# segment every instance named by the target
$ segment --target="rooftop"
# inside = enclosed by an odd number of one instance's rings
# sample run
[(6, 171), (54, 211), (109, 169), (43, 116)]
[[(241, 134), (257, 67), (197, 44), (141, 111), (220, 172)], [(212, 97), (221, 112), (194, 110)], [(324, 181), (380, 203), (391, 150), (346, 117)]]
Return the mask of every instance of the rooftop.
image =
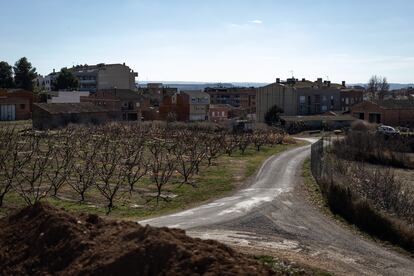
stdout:
[(412, 100), (385, 100), (381, 101), (377, 100), (378, 101), (371, 101), (378, 105), (386, 109), (399, 109), (403, 108), (408, 109), (414, 109), (414, 101)]
[(82, 102), (80, 103), (49, 103), (51, 104), (43, 103), (35, 103), (34, 106), (36, 106), (45, 111), (51, 114), (71, 114), (88, 113), (105, 112), (109, 111), (107, 109), (100, 106), (98, 106), (88, 102)]
[(209, 94), (200, 90), (181, 90), (181, 93), (187, 94), (188, 96), (201, 97), (209, 97)]
[(352, 116), (348, 115), (339, 115), (335, 116), (329, 115), (313, 115), (309, 116), (280, 116), (281, 120), (288, 122), (292, 122), (303, 121), (303, 122), (310, 121), (352, 121), (356, 120), (356, 118)]

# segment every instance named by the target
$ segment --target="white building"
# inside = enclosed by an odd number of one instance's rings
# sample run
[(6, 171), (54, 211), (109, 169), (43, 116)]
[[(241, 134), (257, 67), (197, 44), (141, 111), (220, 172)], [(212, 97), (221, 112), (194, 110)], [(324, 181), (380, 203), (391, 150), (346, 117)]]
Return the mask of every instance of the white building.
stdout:
[(47, 103), (80, 103), (80, 98), (83, 97), (87, 97), (89, 96), (89, 92), (83, 91), (59, 91), (57, 92), (52, 92), (48, 94), (52, 97), (47, 100)]

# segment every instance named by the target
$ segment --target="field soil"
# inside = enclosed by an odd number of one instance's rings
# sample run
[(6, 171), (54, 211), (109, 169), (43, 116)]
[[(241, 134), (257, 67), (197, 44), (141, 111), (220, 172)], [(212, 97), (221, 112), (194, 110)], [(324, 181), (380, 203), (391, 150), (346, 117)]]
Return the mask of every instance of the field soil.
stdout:
[(193, 275), (203, 274), (212, 275), (270, 275), (275, 273), (250, 257), (239, 253), (227, 246), (215, 241), (188, 237), (183, 230), (163, 228), (145, 227), (133, 222), (109, 220), (90, 214), (78, 214), (70, 213), (46, 204), (37, 204), (32, 207), (27, 207), (14, 214), (0, 220), (0, 270), (2, 275), (50, 275), (54, 274), (77, 275)]

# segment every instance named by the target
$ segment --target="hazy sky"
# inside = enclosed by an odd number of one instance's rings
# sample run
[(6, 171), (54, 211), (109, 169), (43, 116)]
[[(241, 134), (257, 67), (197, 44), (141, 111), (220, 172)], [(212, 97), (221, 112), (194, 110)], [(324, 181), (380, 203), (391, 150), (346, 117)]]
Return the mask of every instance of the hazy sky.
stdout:
[(331, 81), (366, 82), (372, 74), (387, 76), (390, 82), (414, 82), (414, 1), (410, 0), (340, 0), (182, 0), (84, 0), (0, 0), (0, 59), (12, 63), (22, 56), (26, 56), (42, 75), (48, 73), (53, 69), (76, 64), (117, 63), (124, 62), (139, 73), (139, 80), (235, 81), (252, 82), (272, 82), (277, 77), (285, 78), (290, 76), (293, 69), (295, 77), (314, 79), (329, 76)]

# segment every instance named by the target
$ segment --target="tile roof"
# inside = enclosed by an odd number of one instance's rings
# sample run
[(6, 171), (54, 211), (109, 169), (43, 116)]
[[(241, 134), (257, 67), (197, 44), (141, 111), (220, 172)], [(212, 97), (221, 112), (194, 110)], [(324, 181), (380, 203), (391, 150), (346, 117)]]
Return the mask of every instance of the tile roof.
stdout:
[(281, 119), (288, 122), (301, 121), (348, 121), (352, 121), (356, 120), (356, 118), (352, 116), (348, 115), (329, 116), (323, 115), (310, 115), (308, 116), (280, 116)]
[(88, 102), (83, 102), (79, 103), (49, 103), (51, 104), (43, 103), (36, 103), (33, 105), (51, 114), (72, 114), (87, 113), (108, 112), (109, 110), (100, 106), (98, 106)]
[(386, 109), (414, 109), (414, 101), (410, 100), (385, 100), (381, 101), (377, 100), (372, 102)]

